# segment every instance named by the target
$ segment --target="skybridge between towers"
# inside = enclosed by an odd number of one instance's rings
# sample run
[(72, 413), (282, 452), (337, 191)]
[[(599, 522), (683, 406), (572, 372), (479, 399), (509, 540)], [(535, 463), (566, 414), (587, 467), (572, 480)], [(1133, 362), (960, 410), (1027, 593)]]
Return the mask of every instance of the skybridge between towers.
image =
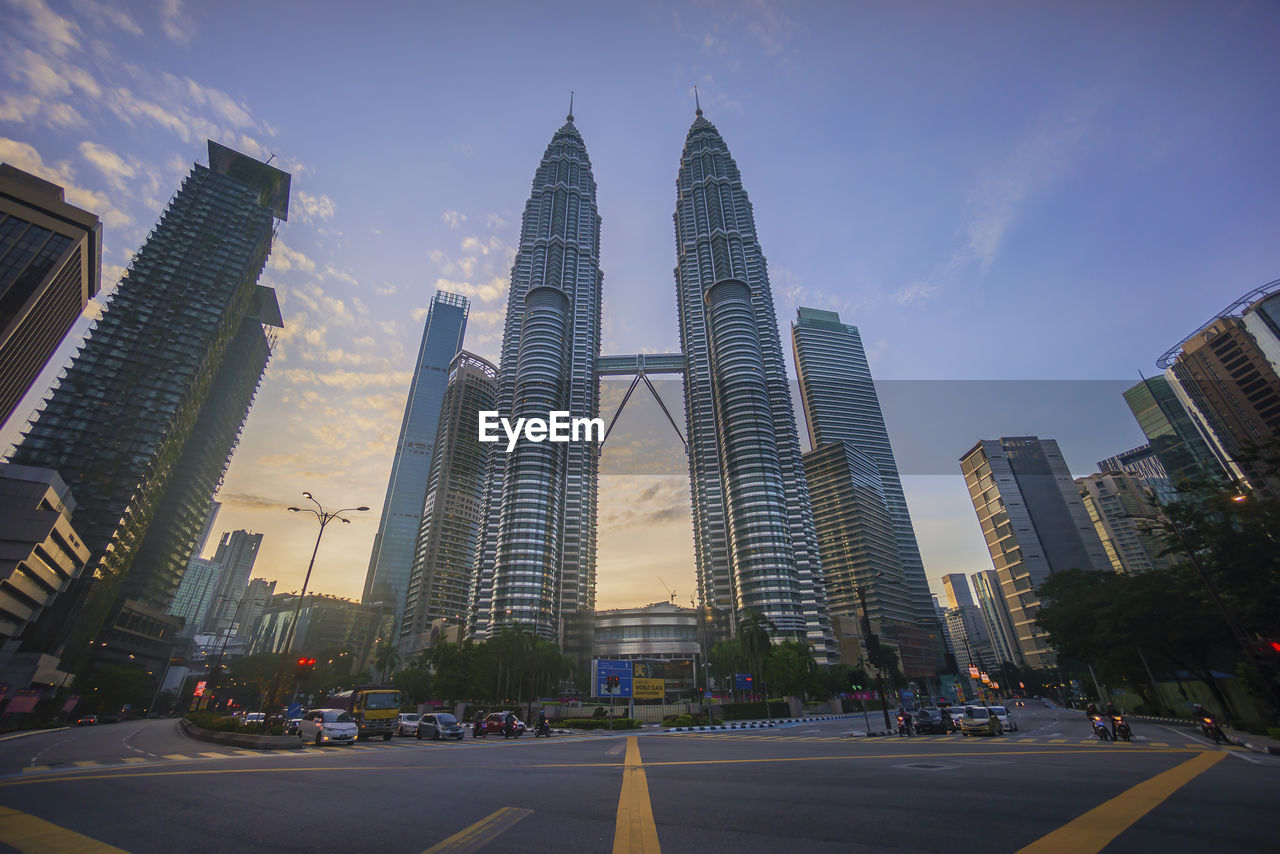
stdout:
[(688, 452), (688, 442), (649, 378), (650, 374), (664, 375), (677, 374), (684, 376), (686, 372), (686, 361), (683, 353), (666, 353), (662, 354), (646, 354), (599, 356), (596, 361), (596, 377), (632, 377), (632, 381), (606, 430), (605, 435), (599, 446), (601, 450), (632, 394), (641, 382), (648, 388), (681, 441), (687, 456)]

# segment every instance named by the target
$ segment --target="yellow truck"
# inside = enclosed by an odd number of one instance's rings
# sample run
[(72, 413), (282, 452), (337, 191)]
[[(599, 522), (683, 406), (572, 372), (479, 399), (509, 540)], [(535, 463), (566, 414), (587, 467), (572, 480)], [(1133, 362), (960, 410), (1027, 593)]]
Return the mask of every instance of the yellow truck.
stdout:
[(384, 741), (389, 741), (395, 733), (400, 707), (400, 690), (392, 685), (358, 685), (351, 689), (330, 694), (326, 699), (326, 707), (346, 710), (354, 717), (359, 727), (359, 739), (365, 739), (380, 735)]

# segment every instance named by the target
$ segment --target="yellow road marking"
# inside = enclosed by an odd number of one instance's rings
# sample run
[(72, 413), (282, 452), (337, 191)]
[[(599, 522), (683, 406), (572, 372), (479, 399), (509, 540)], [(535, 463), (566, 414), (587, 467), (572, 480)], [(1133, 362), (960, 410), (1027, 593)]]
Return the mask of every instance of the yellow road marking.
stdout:
[(509, 807), (503, 807), (490, 815), (429, 848), (422, 854), (462, 854), (478, 851), (525, 817), (532, 814), (533, 810)]
[(122, 759), (123, 763), (131, 764), (144, 763), (148, 761), (148, 759), (144, 757), (126, 757)]
[(203, 752), (196, 755), (209, 758), (225, 758), (227, 754), (219, 752)]
[(1087, 854), (1100, 851), (1127, 829), (1183, 786), (1224, 758), (1225, 752), (1206, 751), (1125, 791), (1019, 851), (1018, 854)]
[(1055, 744), (1063, 744), (1067, 743), (1067, 739), (1051, 739), (1048, 743)]
[(97, 767), (100, 763), (96, 761), (76, 761), (71, 763), (77, 767), (88, 768)]
[(21, 769), (23, 773), (46, 771), (51, 770), (51, 766), (47, 765), (29, 765), (31, 766), (26, 766)]
[(161, 758), (176, 760), (184, 760), (188, 758), (185, 754), (166, 754)]
[(87, 854), (128, 854), (122, 850), (23, 812), (0, 806), (0, 842), (20, 851), (35, 854), (68, 854), (72, 852)]
[(1148, 742), (1151, 746), (1166, 747), (1170, 745), (1166, 742), (1152, 741)]
[(647, 785), (646, 773), (643, 767), (636, 737), (628, 736), (626, 744), (626, 755), (624, 761), (624, 772), (616, 819), (613, 854), (659, 854), (660, 848)]
[(1019, 743), (1033, 743), (1037, 740), (1033, 738), (1023, 738), (1019, 739)]

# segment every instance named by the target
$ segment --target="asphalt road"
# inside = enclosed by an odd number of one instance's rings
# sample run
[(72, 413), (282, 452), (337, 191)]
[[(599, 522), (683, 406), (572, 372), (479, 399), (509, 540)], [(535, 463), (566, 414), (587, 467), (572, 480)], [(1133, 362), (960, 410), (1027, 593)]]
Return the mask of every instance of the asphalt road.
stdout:
[(1280, 759), (1205, 744), (1192, 730), (1138, 725), (1133, 744), (1097, 743), (1081, 713), (1031, 709), (1020, 716), (1021, 731), (992, 739), (949, 736), (850, 738), (843, 733), (861, 729), (861, 719), (712, 733), (566, 736), (436, 743), (407, 739), (276, 752), (244, 750), (188, 739), (172, 720), (140, 721), (11, 737), (0, 741), (0, 850), (62, 850), (156, 852), (464, 852), (620, 851), (719, 852), (981, 851), (1244, 852), (1275, 850), (1274, 818)]

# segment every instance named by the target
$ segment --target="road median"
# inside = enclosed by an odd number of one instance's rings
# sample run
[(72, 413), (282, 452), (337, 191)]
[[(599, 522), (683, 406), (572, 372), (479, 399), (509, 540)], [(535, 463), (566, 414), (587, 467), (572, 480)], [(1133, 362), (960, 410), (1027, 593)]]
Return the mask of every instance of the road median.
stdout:
[(298, 749), (303, 745), (298, 737), (283, 735), (277, 736), (235, 732), (225, 732), (206, 729), (198, 726), (184, 718), (179, 720), (179, 727), (186, 734), (193, 738), (204, 741), (230, 745), (248, 749), (265, 750), (283, 750)]

